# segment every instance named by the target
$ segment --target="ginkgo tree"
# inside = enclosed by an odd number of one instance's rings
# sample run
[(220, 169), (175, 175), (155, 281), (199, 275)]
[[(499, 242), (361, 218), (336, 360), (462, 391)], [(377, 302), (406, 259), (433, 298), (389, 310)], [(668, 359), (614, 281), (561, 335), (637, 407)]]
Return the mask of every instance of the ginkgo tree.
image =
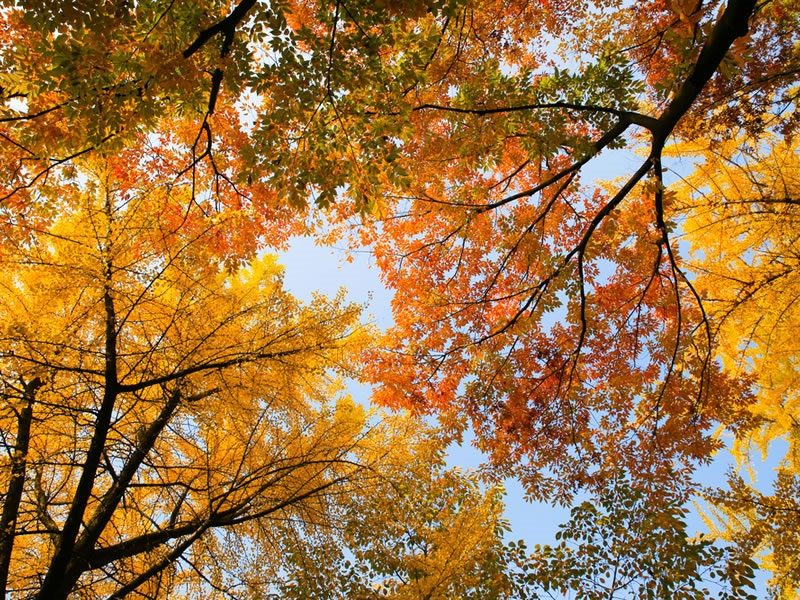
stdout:
[[(697, 274), (695, 282), (719, 341), (716, 354), (729, 372), (753, 380), (757, 400), (749, 407), (754, 426), (736, 435), (732, 446), (740, 467), (751, 468), (751, 453), (757, 452), (779, 464), (772, 495), (756, 482), (748, 484), (742, 474), (730, 473), (729, 489), (710, 492), (718, 519), (714, 524), (721, 534), (763, 559), (763, 566), (773, 572), (772, 591), (777, 597), (794, 597), (800, 587), (798, 574), (797, 495), (800, 473), (798, 430), (800, 391), (797, 372), (800, 355), (796, 332), (800, 316), (798, 304), (798, 259), (800, 252), (800, 162), (797, 139), (782, 140), (772, 131), (753, 138), (740, 131), (724, 144), (710, 148), (701, 144), (685, 144), (679, 151), (696, 156), (697, 168), (677, 187), (676, 211), (682, 218), (682, 229), (692, 251), (691, 270)], [(786, 443), (785, 456), (774, 457), (779, 439)]]
[(695, 146), (683, 149), (685, 153), (697, 150), (698, 167), (684, 179), (677, 191), (676, 212), (683, 219), (682, 228), (693, 254), (691, 269), (697, 276), (695, 285), (719, 333), (718, 355), (723, 359), (727, 370), (756, 378), (759, 402), (751, 408), (761, 427), (749, 437), (762, 451), (774, 439), (788, 435), (790, 443), (787, 459), (797, 470), (798, 443), (792, 432), (797, 425), (799, 394), (797, 374), (800, 351), (794, 330), (799, 317), (796, 296), (798, 287), (797, 272), (800, 183), (800, 162), (797, 139), (782, 141), (772, 133), (755, 139), (737, 136), (718, 147)]
[[(526, 588), (519, 569), (526, 557), (515, 545), (505, 546), (499, 533), (508, 534), (508, 523), (502, 521), (502, 488), (496, 487), (483, 491), (476, 474), (467, 475), (458, 469), (432, 469), (429, 463), (401, 466), (392, 482), (393, 490), (381, 499), (361, 494), (349, 507), (340, 537), (326, 541), (312, 537), (298, 538), (290, 556), (291, 583), (284, 590), (285, 598), (298, 599), (323, 597), (344, 599), (357, 598), (435, 599), (470, 598), (519, 598)], [(487, 527), (496, 527), (494, 534), (487, 534)], [(497, 530), (498, 521), (504, 525)]]
[[(459, 541), (463, 556), (447, 555), (447, 577), (459, 580), (462, 572), (473, 573), (473, 583), (506, 598), (512, 581), (502, 573), (489, 582), (475, 574), (491, 569), (504, 553), (502, 507), (496, 493), (482, 492), (471, 475), (443, 474), (442, 445), (434, 430), (408, 415), (376, 417), (342, 393), (341, 377), (355, 373), (355, 357), (370, 335), (359, 321), (360, 306), (320, 295), (304, 306), (281, 288), (281, 269), (270, 254), (253, 259), (249, 267), (231, 271), (212, 249), (229, 224), (207, 217), (188, 201), (191, 190), (146, 176), (136, 163), (117, 158), (83, 160), (52, 201), (58, 208), (50, 222), (22, 223), (2, 247), (0, 362), (2, 388), (0, 458), (0, 596), (7, 598), (249, 597), (275, 593), (289, 584), (291, 539), (328, 539), (347, 524), (344, 515), (402, 497), (398, 485), (414, 491), (407, 511), (383, 516), (396, 520), (381, 543), (398, 541), (424, 502), (458, 493), (463, 501), (449, 510), (453, 521), (419, 535), (420, 542), (449, 553), (439, 536), (458, 535), (459, 522), (469, 521), (472, 535)], [(436, 565), (419, 564), (416, 578), (446, 576)], [(185, 212), (177, 228), (161, 217), (177, 205)], [(378, 553), (369, 564), (382, 574), (390, 557)], [(375, 541), (361, 538), (352, 547), (367, 554)], [(426, 486), (430, 479), (443, 478), (435, 488)], [(336, 590), (335, 579), (322, 582)]]

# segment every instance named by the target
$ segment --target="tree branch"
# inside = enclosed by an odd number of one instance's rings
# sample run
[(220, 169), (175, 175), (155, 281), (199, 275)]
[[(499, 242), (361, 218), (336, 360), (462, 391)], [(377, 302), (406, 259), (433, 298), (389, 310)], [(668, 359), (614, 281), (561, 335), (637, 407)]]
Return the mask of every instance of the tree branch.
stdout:
[(189, 58), (202, 48), (204, 45), (221, 32), (224, 36), (221, 52), (221, 57), (224, 58), (229, 53), (230, 49), (236, 29), (243, 20), (252, 7), (255, 5), (257, 0), (242, 0), (230, 14), (221, 21), (210, 27), (200, 32), (195, 40), (183, 53), (184, 58)]
[(461, 108), (427, 103), (413, 108), (412, 111), (434, 110), (481, 116), (514, 112), (538, 110), (572, 110), (582, 112), (594, 112), (614, 115), (624, 122), (641, 126), (652, 131), (657, 125), (657, 119), (637, 112), (617, 109), (595, 105), (587, 105), (564, 102), (553, 102), (551, 103), (535, 103), (522, 105), (487, 108)]
[(652, 129), (654, 136), (653, 147), (659, 152), (668, 137), (681, 118), (688, 112), (707, 83), (717, 72), (722, 61), (735, 40), (747, 34), (749, 30), (749, 20), (755, 10), (757, 0), (729, 0), (727, 7), (713, 28), (697, 59), (696, 63), (668, 106), (659, 118), (656, 126)]
[(37, 376), (31, 381), (23, 384), (23, 405), (17, 416), (17, 431), (13, 454), (11, 458), (11, 475), (3, 504), (3, 509), (0, 518), (0, 600), (5, 598), (13, 545), (16, 532), (16, 524), (25, 481), (25, 476), (30, 438), (30, 431), (33, 418), (33, 402), (36, 392), (45, 383)]

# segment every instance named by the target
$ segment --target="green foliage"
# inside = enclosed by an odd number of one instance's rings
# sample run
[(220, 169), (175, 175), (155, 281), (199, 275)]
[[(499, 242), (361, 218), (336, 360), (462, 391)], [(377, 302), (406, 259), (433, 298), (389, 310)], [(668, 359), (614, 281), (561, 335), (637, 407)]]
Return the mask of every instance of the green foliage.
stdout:
[(690, 538), (686, 521), (688, 513), (683, 495), (666, 486), (656, 490), (639, 489), (623, 476), (611, 483), (599, 497), (583, 502), (572, 509), (570, 521), (561, 527), (556, 536), (560, 542), (554, 546), (537, 546), (526, 566), (528, 583), (546, 593), (565, 595), (574, 599), (597, 600), (612, 598), (624, 598), (644, 600), (700, 600), (708, 598), (755, 600), (753, 579), (757, 565), (738, 549), (719, 546), (710, 539)]
[(445, 468), (443, 464), (418, 463), (401, 464), (371, 494), (353, 498), (341, 516), (343, 528), (335, 543), (324, 543), (312, 536), (296, 537), (289, 561), (290, 575), (283, 589), (285, 597), (299, 600), (305, 598), (374, 598), (447, 600), (452, 598), (497, 600), (517, 598), (522, 591), (521, 582), (514, 575), (514, 565), (525, 557), (522, 548), (502, 542), (508, 526), (502, 519), (501, 489), (482, 489), (475, 475)]

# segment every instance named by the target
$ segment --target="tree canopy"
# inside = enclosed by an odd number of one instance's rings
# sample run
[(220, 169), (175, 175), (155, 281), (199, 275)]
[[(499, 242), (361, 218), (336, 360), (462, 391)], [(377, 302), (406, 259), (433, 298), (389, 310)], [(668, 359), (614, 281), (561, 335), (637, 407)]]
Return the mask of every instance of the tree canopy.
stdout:
[[(190, 206), (177, 229), (163, 215), (187, 208), (188, 189), (152, 182), (125, 159), (92, 159), (77, 165), (70, 195), (52, 200), (61, 210), (47, 227), (20, 229), (16, 240), (6, 242), (2, 259), (2, 412), (2, 514), (0, 518), (0, 585), (6, 598), (81, 598), (166, 597), (186, 593), (193, 597), (249, 597), (291, 588), (297, 543), (334, 544), (358, 513), (374, 512), (372, 528), (389, 518), (395, 522), (380, 541), (356, 536), (349, 544), (368, 568), (349, 575), (353, 586), (385, 585), (394, 591), (419, 584), (430, 591), (456, 583), (462, 590), (480, 588), (506, 598), (511, 584), (501, 573), (489, 582), (483, 576), (504, 553), (502, 507), (496, 490), (481, 491), (473, 476), (445, 471), (435, 431), (412, 417), (369, 414), (343, 392), (342, 378), (355, 370), (354, 357), (370, 336), (369, 328), (359, 323), (360, 306), (321, 296), (304, 306), (281, 289), (281, 269), (267, 253), (231, 274), (211, 252), (223, 225), (187, 226), (200, 210)], [(395, 564), (377, 544), (400, 544), (407, 531), (416, 531), (412, 542), (446, 555), (447, 575), (425, 563)], [(413, 492), (413, 511), (382, 515), (382, 505), (399, 501)], [(449, 520), (415, 512), (446, 499)], [(306, 565), (303, 575), (332, 586), (336, 579)], [(453, 555), (440, 537), (468, 531)]]
[[(203, 535), (212, 527), (241, 531), (242, 548), (271, 544), (244, 524), (269, 522), (270, 506), (307, 512), (340, 487), (366, 491), (351, 501), (379, 525), (345, 527), (335, 542), (305, 531), (276, 574), (296, 577), (284, 593), (303, 595), (337, 580), (343, 589), (445, 597), (509, 592), (501, 564), (529, 564), (498, 540), (496, 498), (467, 477), (444, 471), (433, 449), (423, 469), (398, 475), (408, 513), (439, 507), (440, 550), (464, 527), (476, 550), (460, 554), (454, 572), (442, 552), (427, 553), (414, 531), (432, 531), (425, 519), (394, 530), (392, 508), (378, 504), (363, 479), (385, 471), (386, 430), (368, 419), (340, 434), (338, 394), (334, 372), (356, 374), (375, 385), (374, 403), (416, 415), (436, 414), (441, 445), (470, 431), (487, 458), (486, 479), (519, 478), (531, 498), (567, 504), (588, 493), (601, 509), (577, 511), (574, 560), (604, 561), (611, 555), (582, 550), (610, 522), (630, 520), (630, 506), (672, 517), (657, 525), (676, 533), (674, 564), (692, 564), (697, 573), (725, 554), (685, 539), (681, 508), (700, 487), (692, 473), (722, 450), (726, 434), (743, 465), (750, 447), (767, 452), (781, 439), (790, 447), (772, 495), (732, 472), (729, 488), (704, 492), (719, 517), (715, 534), (774, 572), (771, 593), (790, 597), (796, 590), (797, 377), (796, 308), (800, 10), (792, 0), (593, 2), (499, 0), (19, 2), (0, 10), (0, 260), (13, 267), (2, 275), (5, 485), (0, 564), (16, 594), (79, 586), (118, 596), (145, 584), (192, 569), (206, 587), (219, 576), (203, 571), (223, 549), (221, 538)], [(341, 297), (302, 306), (280, 290), (279, 268), (266, 255), (300, 234), (370, 248), (393, 297), (394, 326), (370, 336)], [(408, 539), (361, 555), (369, 531)], [(10, 567), (29, 548), (46, 548), (26, 575)], [(326, 553), (318, 579), (298, 567), (332, 545), (345, 551)], [(663, 581), (641, 588), (665, 598), (675, 590)], [(464, 522), (474, 501), (483, 507), (481, 525)], [(608, 498), (619, 498), (619, 512), (600, 519)], [(726, 576), (736, 591), (750, 563)], [(639, 552), (641, 540), (626, 540), (613, 551)], [(201, 460), (203, 484), (185, 483)], [(393, 564), (364, 564), (367, 555)]]

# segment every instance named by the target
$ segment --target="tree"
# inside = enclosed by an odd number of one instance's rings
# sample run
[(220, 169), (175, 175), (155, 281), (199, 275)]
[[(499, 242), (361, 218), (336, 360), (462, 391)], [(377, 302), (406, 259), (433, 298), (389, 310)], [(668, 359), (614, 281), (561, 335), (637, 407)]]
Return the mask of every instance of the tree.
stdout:
[(704, 496), (707, 501), (706, 518), (714, 535), (738, 548), (741, 552), (756, 559), (760, 568), (772, 575), (767, 582), (768, 598), (787, 599), (796, 597), (800, 584), (798, 576), (798, 517), (800, 509), (797, 498), (800, 491), (800, 479), (793, 469), (782, 466), (776, 470), (775, 478), (768, 493), (760, 491), (756, 482), (749, 481), (739, 473), (732, 470), (728, 475), (727, 487), (707, 490)]
[[(524, 587), (517, 565), (525, 559), (515, 544), (507, 545), (502, 540), (509, 527), (502, 517), (502, 490), (497, 487), (482, 491), (476, 473), (466, 475), (457, 469), (444, 470), (443, 462), (433, 469), (427, 464), (399, 466), (406, 472), (392, 478), (391, 487), (383, 498), (363, 495), (351, 504), (341, 537), (327, 544), (313, 538), (302, 538), (290, 556), (292, 578), (285, 597), (299, 599), (313, 597), (343, 598), (445, 599), (458, 598), (518, 598)], [(340, 583), (333, 590), (329, 583), (332, 579)], [(327, 568), (329, 575), (320, 576)]]
[[(724, 143), (734, 127), (761, 134), (780, 116), (777, 136), (797, 133), (800, 13), (792, 0), (628, 3), (606, 0), (593, 3), (468, 0), (343, 1), (270, 3), (242, 0), (232, 6), (221, 2), (111, 4), (91, 8), (57, 2), (18, 2), (4, 10), (2, 152), (8, 222), (47, 220), (55, 208), (39, 190), (69, 177), (69, 165), (77, 156), (138, 150), (146, 161), (154, 144), (171, 155), (165, 166), (177, 188), (185, 185), (187, 214), (197, 206), (210, 218), (256, 216), (283, 241), (285, 231), (267, 218), (288, 206), (329, 208), (323, 228), (308, 228), (328, 237), (348, 232), (356, 215), (363, 217), (354, 237), (373, 246), (387, 283), (394, 288), (396, 325), (370, 357), (377, 402), (440, 414), (453, 436), (471, 426), (498, 476), (517, 475), (531, 496), (569, 502), (580, 488), (598, 491), (621, 470), (644, 488), (675, 477), (688, 482), (695, 464), (708, 460), (722, 444), (712, 433), (720, 426), (743, 430), (751, 425), (752, 382), (716, 362), (715, 324), (675, 241), (681, 218), (664, 175), (663, 151), (669, 140), (704, 140), (710, 149)], [(624, 147), (642, 151), (633, 171), (616, 183), (586, 185), (591, 168)], [(226, 250), (232, 270), (264, 243), (258, 227), (230, 230)]]
[[(579, 599), (626, 598), (658, 599), (755, 598), (753, 581), (756, 565), (739, 547), (725, 548), (714, 545), (713, 539), (693, 538), (688, 533), (686, 501), (680, 490), (670, 489), (669, 484), (644, 493), (638, 485), (633, 487), (625, 476), (619, 476), (607, 487), (597, 503), (583, 502), (572, 509), (570, 522), (560, 528), (557, 545), (536, 547), (527, 568), (529, 581), (550, 597), (569, 597)], [(654, 503), (655, 496), (662, 496)]]
[(716, 148), (700, 148), (697, 157), (700, 163), (677, 190), (676, 211), (684, 220), (685, 239), (690, 243), (694, 259), (690, 264), (691, 270), (698, 274), (695, 286), (702, 295), (720, 343), (717, 352), (729, 372), (755, 378), (759, 399), (751, 408), (761, 427), (750, 435), (751, 440), (765, 452), (771, 440), (786, 436), (791, 443), (786, 459), (795, 470), (798, 451), (794, 434), (799, 392), (796, 372), (800, 353), (793, 327), (800, 317), (796, 301), (798, 282), (794, 264), (799, 251), (798, 231), (800, 184), (797, 139), (782, 141), (773, 134), (762, 134), (758, 139), (737, 136)]
[[(8, 598), (89, 598), (158, 597), (186, 593), (199, 597), (247, 597), (279, 588), (286, 576), (285, 535), (340, 528), (351, 503), (382, 502), (393, 479), (402, 477), (425, 499), (424, 474), (441, 463), (439, 443), (425, 440), (433, 431), (404, 415), (378, 420), (341, 393), (341, 376), (352, 372), (353, 358), (370, 334), (358, 321), (360, 306), (321, 296), (305, 307), (281, 289), (281, 270), (270, 254), (256, 258), (248, 269), (226, 270), (224, 258), (211, 252), (227, 226), (187, 202), (192, 190), (147, 178), (134, 162), (111, 158), (82, 161), (70, 187), (54, 188), (58, 213), (46, 227), (21, 227), (4, 247), (0, 280), (2, 404), (0, 587)], [(480, 544), (502, 547), (498, 498), (478, 494), (470, 480), (452, 475), (435, 494), (463, 489), (470, 502), (452, 510), (457, 523), (467, 509), (485, 511), (474, 540), (466, 542), (466, 551), (485, 552)], [(177, 228), (164, 216), (176, 209), (184, 211)], [(245, 565), (241, 555), (258, 555), (256, 564)], [(456, 573), (464, 562), (449, 565)]]
[[(381, 387), (378, 400), (390, 405), (413, 405), (422, 410), (467, 412), (483, 450), (492, 453), (495, 466), (517, 472), (534, 496), (568, 499), (575, 488), (604, 481), (619, 467), (644, 478), (667, 478), (675, 462), (689, 470), (720, 447), (711, 435), (716, 422), (738, 428), (747, 417), (742, 409), (751, 399), (747, 383), (719, 370), (712, 360), (715, 342), (701, 301), (673, 239), (677, 225), (663, 177), (662, 150), (669, 137), (700, 137), (711, 145), (721, 132), (712, 125), (738, 119), (755, 128), (761, 115), (793, 102), (798, 60), (790, 46), (796, 34), (782, 29), (798, 15), (780, 5), (758, 6), (732, 2), (718, 8), (647, 5), (654, 28), (620, 18), (599, 16), (601, 39), (615, 23), (621, 30), (618, 43), (608, 42), (574, 74), (556, 67), (551, 73), (508, 70), (506, 63), (485, 61), (484, 79), (459, 86), (452, 97), (421, 103), (419, 137), (407, 143), (416, 160), (414, 183), (371, 238), (388, 281), (396, 290), (396, 327), (386, 335), (387, 352), (377, 354), (373, 378)], [(602, 152), (626, 144), (639, 148), (645, 156), (631, 174), (613, 185), (581, 186), (578, 175)], [(752, 41), (751, 60), (777, 79), (761, 78), (746, 60), (741, 71), (731, 66), (747, 34)], [(779, 65), (764, 44), (767, 36), (788, 62)], [(784, 131), (791, 131), (795, 116), (786, 119)], [(741, 94), (747, 99), (736, 103), (730, 94)], [(725, 111), (709, 108), (727, 102)]]
[[(481, 186), (480, 170), (491, 167), (495, 179), (521, 191), (548, 181), (539, 177), (541, 161), (558, 158), (567, 171), (550, 183), (557, 187), (605, 147), (625, 144), (625, 133), (633, 125), (651, 134), (652, 159), (681, 120), (683, 131), (707, 132), (706, 122), (757, 121), (758, 116), (794, 100), (790, 87), (797, 74), (793, 4), (782, 0), (757, 6), (753, 0), (676, 5), (658, 1), (630, 8), (617, 0), (605, 0), (594, 6), (562, 2), (539, 6), (517, 1), (418, 0), (378, 3), (360, 1), (270, 3), (242, 0), (234, 4), (205, 0), (182, 6), (162, 0), (141, 4), (32, 2), (10, 3), (4, 14), (3, 87), (7, 196), (23, 192), (59, 165), (98, 148), (122, 148), (143, 131), (153, 131), (165, 116), (195, 120), (194, 135), (184, 140), (194, 148), (194, 160), (209, 162), (226, 154), (241, 158), (248, 169), (216, 174), (232, 178), (247, 192), (246, 180), (263, 182), (293, 203), (304, 205), (312, 198), (323, 207), (345, 195), (360, 210), (376, 211), (384, 194), (422, 192), (439, 178), (450, 188), (475, 179), (464, 190), (490, 187), (485, 200), (449, 198), (455, 204), (491, 204), (503, 198), (501, 187)], [(566, 58), (547, 56), (557, 46)], [(734, 96), (722, 111), (710, 109)], [(551, 177), (563, 170), (551, 163)], [(558, 62), (576, 66), (572, 73)]]
[(800, 186), (797, 139), (780, 140), (773, 132), (754, 139), (742, 132), (718, 147), (691, 146), (681, 149), (686, 155), (694, 150), (699, 164), (676, 191), (676, 211), (683, 219), (683, 229), (693, 255), (691, 270), (698, 275), (694, 283), (704, 301), (717, 341), (716, 353), (730, 373), (753, 380), (757, 396), (750, 409), (754, 426), (738, 433), (734, 441), (733, 450), (741, 469), (751, 467), (750, 453), (774, 454), (776, 440), (788, 442), (771, 494), (759, 489), (756, 480), (747, 485), (741, 473), (729, 474), (729, 489), (709, 491), (712, 519), (719, 534), (762, 558), (763, 567), (773, 572), (771, 584), (774, 597), (794, 597), (800, 585), (797, 576), (797, 494), (800, 465), (798, 461), (798, 392), (797, 369), (800, 353), (795, 332), (799, 317), (797, 302), (798, 284), (796, 264), (800, 249), (798, 230)]

